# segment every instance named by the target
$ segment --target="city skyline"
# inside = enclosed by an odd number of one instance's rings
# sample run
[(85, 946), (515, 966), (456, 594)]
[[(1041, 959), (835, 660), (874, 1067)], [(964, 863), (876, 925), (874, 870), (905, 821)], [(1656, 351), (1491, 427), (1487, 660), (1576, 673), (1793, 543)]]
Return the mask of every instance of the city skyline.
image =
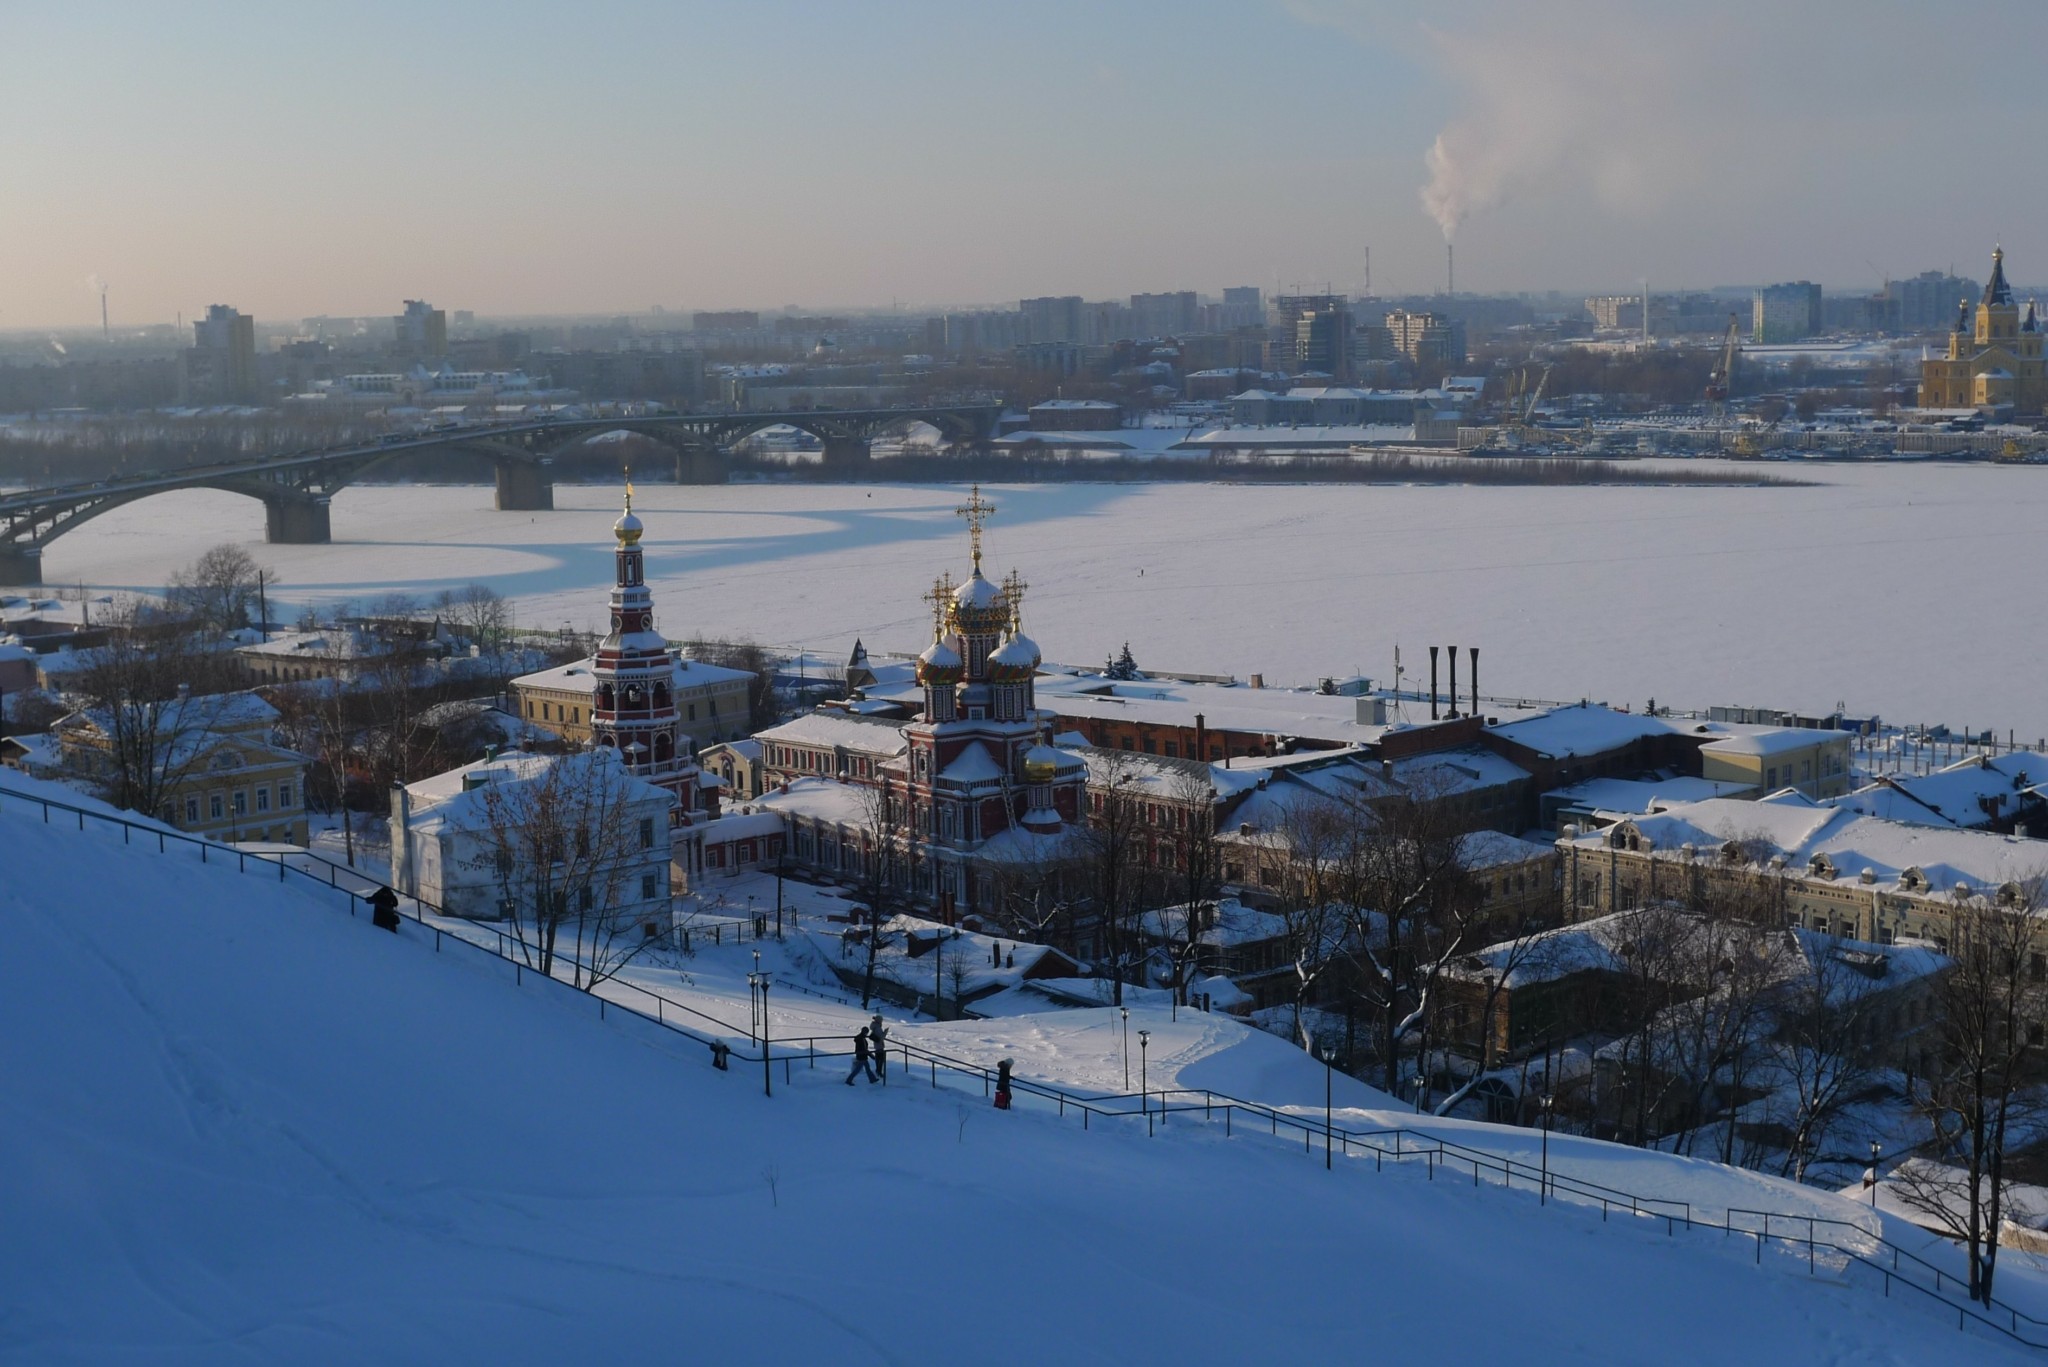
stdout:
[(2048, 263), (2048, 192), (2012, 173), (2012, 152), (2048, 101), (1994, 62), (2048, 36), (2039, 8), (1991, 0), (1931, 15), (1904, 4), (1726, 5), (1705, 16), (1582, 3), (1541, 16), (1492, 2), (1436, 6), (1425, 25), (1378, 4), (1291, 0), (1098, 11), (1054, 4), (1008, 15), (917, 3), (860, 11), (797, 3), (744, 8), (614, 3), (559, 31), (533, 6), (365, 7), (279, 23), (251, 4), (192, 14), (113, 4), (20, 16), (0, 106), (22, 133), (0, 157), (0, 224), (18, 270), (0, 289), (0, 330), (97, 327), (103, 287), (116, 328), (168, 321), (226, 301), (265, 320), (387, 314), (406, 296), (487, 315), (600, 314), (700, 308), (928, 308), (1223, 286), (1362, 288), (1369, 247), (1375, 293), (1395, 295), (1442, 289), (1446, 230), (1456, 232), (1460, 293), (1694, 288), (1801, 278), (1864, 291), (1932, 267), (1977, 272), (1998, 240), (2024, 281)]

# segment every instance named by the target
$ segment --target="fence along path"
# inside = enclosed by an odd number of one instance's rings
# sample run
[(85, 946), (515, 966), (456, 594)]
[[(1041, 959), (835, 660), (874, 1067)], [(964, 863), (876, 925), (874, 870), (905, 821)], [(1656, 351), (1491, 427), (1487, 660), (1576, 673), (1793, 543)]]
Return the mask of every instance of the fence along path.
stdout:
[[(1409, 1125), (1357, 1130), (1335, 1124), (1334, 1114), (1271, 1106), (1207, 1089), (1163, 1088), (1131, 1093), (1090, 1093), (1012, 1075), (1013, 1107), (1023, 1102), (1062, 1118), (1077, 1115), (1085, 1131), (1096, 1121), (1144, 1123), (1149, 1133), (1198, 1120), (1232, 1138), (1239, 1132), (1301, 1142), (1302, 1152), (1334, 1168), (1335, 1158), (1424, 1169), (1427, 1181), (1469, 1178), (1474, 1187), (1523, 1188), (1549, 1203), (1599, 1209), (1603, 1224), (1624, 1213), (1635, 1228), (1662, 1223), (1666, 1235), (1710, 1233), (1751, 1240), (1758, 1266), (1766, 1250), (1805, 1262), (1808, 1272), (1858, 1276), (1890, 1297), (1896, 1289), (1955, 1317), (1959, 1330), (1979, 1329), (2027, 1347), (2048, 1352), (2048, 1323), (1995, 1298), (1987, 1305), (1965, 1299), (1966, 1282), (1864, 1224), (1814, 1215), (1727, 1207), (1719, 1216), (1690, 1202), (1634, 1194)], [(814, 1070), (818, 1059), (849, 1058), (853, 1049), (843, 1036), (758, 1039), (753, 1031), (635, 983), (608, 977), (587, 991), (554, 974), (542, 974), (515, 949), (519, 942), (492, 925), (455, 916), (419, 899), (401, 898), (401, 911), (434, 936), (434, 952), (453, 946), (513, 972), (515, 985), (541, 978), (583, 1003), (596, 1002), (600, 1019), (651, 1026), (667, 1041), (692, 1040), (722, 1069), (732, 1060), (760, 1064), (768, 1086), (779, 1062), (786, 1087), (794, 1083), (796, 1066)], [(350, 915), (383, 882), (306, 851), (251, 851), (0, 786), (0, 816), (36, 810), (44, 823), (87, 829), (87, 821), (120, 829), (124, 843), (166, 854), (195, 852), (200, 861), (286, 882), (296, 879), (340, 894)], [(897, 1076), (922, 1078), (932, 1089), (980, 1086), (985, 1098), (993, 1094), (996, 1070), (891, 1037)], [(557, 949), (556, 963), (573, 971), (585, 966)]]

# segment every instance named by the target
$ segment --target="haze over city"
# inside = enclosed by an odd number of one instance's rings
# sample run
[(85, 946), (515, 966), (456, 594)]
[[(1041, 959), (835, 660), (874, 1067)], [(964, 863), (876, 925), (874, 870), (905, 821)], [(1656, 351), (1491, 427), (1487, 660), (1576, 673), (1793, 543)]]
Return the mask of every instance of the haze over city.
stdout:
[(0, 65), (0, 1362), (1170, 1365), (1237, 1361), (2001, 1367), (2048, 1353), (2048, 598), (2048, 202), (2043, 1), (875, 0), (367, 0), (347, 5), (78, 3), (6, 8)]
[(1930, 265), (1978, 266), (1988, 232), (2025, 263), (2048, 263), (2048, 183), (2019, 172), (2048, 96), (2018, 57), (2048, 46), (2048, 11), (2026, 0), (1983, 0), (1931, 9), (1902, 0), (1702, 6), (1470, 3), (1412, 7), (1342, 0), (1134, 5), (599, 4), (576, 12), (528, 3), (366, 4), (283, 13), (253, 0), (194, 8), (139, 4), (12, 6), (0, 66), (0, 115), (14, 131), (0, 153), (0, 233), (14, 270), (0, 287), (0, 329), (95, 326), (102, 281), (117, 323), (167, 322), (224, 297), (262, 318), (375, 313), (420, 292), (484, 314), (606, 313), (664, 307), (940, 307), (1048, 294), (1258, 286), (1361, 288), (1368, 246), (1378, 293), (1429, 292), (1445, 283), (1442, 221), (1457, 229), (1461, 290), (1619, 290), (1644, 277), (1679, 288), (1795, 277), (1869, 288)]

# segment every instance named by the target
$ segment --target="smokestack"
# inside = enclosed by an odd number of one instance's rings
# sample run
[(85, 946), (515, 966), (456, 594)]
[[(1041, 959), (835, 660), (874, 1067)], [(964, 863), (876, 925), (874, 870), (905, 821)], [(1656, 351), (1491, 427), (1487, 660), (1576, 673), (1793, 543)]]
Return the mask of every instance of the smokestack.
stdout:
[(1470, 715), (1479, 717), (1481, 710), (1477, 677), (1477, 662), (1480, 648), (1469, 648), (1471, 675), (1470, 683), (1471, 695)]
[(1455, 296), (1455, 276), (1454, 245), (1447, 241), (1447, 296)]
[(1438, 719), (1438, 665), (1439, 647), (1432, 645), (1429, 649), (1431, 661), (1431, 689), (1430, 693), (1431, 717), (1433, 721)]
[(103, 341), (110, 342), (111, 338), (107, 294), (106, 290), (102, 287), (101, 294), (103, 333)]
[(1454, 645), (1448, 648), (1449, 666), (1448, 689), (1449, 705), (1445, 714), (1448, 719), (1455, 719), (1458, 715), (1456, 704), (1458, 689), (1456, 674), (1456, 666), (1459, 648)]

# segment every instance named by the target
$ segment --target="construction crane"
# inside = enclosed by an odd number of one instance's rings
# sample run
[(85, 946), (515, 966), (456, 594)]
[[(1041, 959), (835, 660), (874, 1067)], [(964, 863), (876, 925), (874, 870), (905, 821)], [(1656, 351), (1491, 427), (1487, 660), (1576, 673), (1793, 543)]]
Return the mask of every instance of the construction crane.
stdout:
[(1733, 368), (1739, 352), (1739, 315), (1731, 311), (1729, 323), (1720, 357), (1710, 376), (1705, 392), (1705, 397), (1711, 404), (1724, 405), (1730, 396)]

